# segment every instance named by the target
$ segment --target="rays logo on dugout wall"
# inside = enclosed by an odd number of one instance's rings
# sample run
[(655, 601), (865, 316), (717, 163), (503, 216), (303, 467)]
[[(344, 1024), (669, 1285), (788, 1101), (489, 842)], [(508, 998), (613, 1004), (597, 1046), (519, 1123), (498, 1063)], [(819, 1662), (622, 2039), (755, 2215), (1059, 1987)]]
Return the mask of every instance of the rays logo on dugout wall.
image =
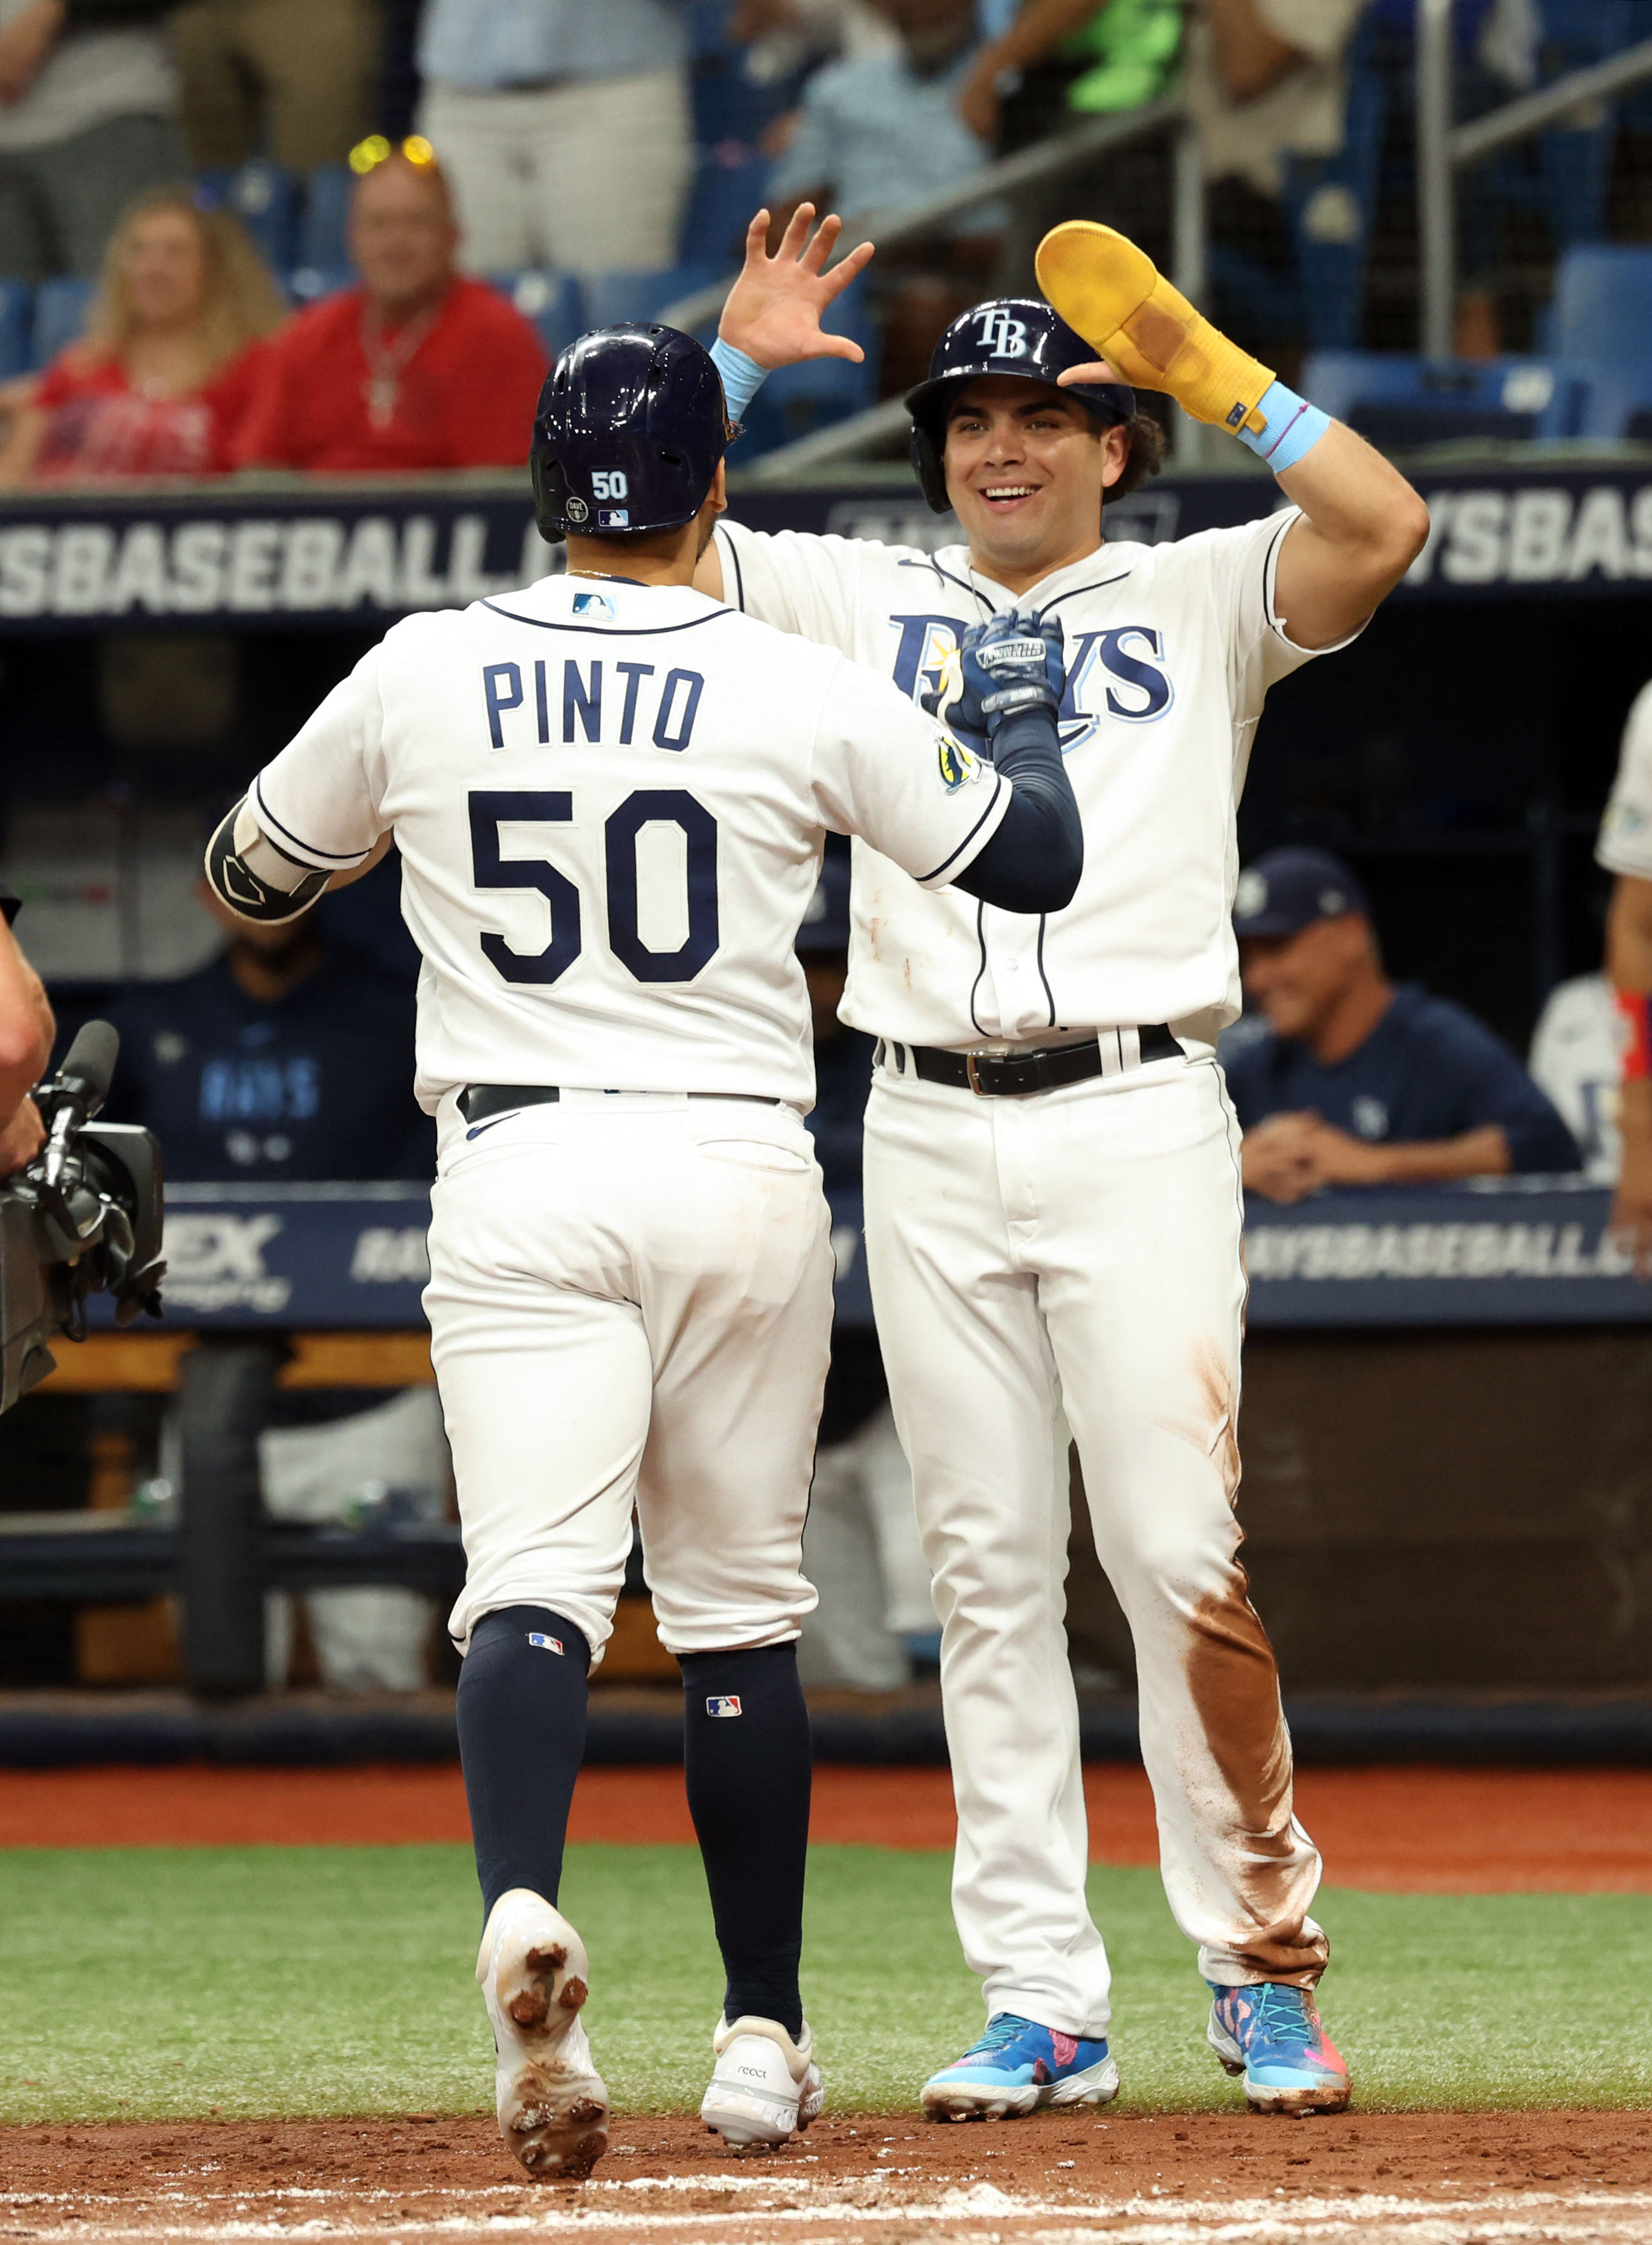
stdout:
[[(1173, 707), (1174, 691), (1162, 633), (1140, 624), (1074, 634), (1068, 641), (1066, 682), (1059, 717), (1062, 750), (1066, 754), (1091, 740), (1103, 716), (1132, 724), (1152, 722)], [(901, 634), (893, 673), (896, 686), (911, 698), (939, 692), (964, 629), (954, 617), (926, 613), (891, 616), (890, 622)]]

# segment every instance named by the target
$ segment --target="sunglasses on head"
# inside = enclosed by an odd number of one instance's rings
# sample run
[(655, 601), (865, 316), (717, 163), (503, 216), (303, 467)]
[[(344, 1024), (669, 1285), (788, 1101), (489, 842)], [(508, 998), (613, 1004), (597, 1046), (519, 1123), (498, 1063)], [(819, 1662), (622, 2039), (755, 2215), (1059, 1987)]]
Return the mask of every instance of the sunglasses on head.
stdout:
[(398, 155), (418, 167), (434, 167), (437, 160), (433, 146), (425, 137), (416, 134), (408, 136), (398, 143), (376, 132), (353, 146), (348, 157), (350, 168), (361, 177)]

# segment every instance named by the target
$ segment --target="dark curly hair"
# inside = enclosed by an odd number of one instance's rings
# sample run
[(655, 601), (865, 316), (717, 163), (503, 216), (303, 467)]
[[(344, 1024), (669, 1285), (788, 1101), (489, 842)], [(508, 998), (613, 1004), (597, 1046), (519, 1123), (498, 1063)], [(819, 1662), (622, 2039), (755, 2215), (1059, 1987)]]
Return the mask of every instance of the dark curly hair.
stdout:
[(1156, 418), (1138, 410), (1127, 424), (1130, 444), (1123, 473), (1104, 493), (1104, 504), (1121, 499), (1141, 487), (1149, 477), (1159, 472), (1168, 446), (1165, 428)]

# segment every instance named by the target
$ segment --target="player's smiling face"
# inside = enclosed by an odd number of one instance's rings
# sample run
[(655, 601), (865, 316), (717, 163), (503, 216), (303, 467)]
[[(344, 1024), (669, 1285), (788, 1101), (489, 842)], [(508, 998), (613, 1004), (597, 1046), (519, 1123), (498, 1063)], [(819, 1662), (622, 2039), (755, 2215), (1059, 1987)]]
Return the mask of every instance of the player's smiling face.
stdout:
[(1099, 542), (1102, 492), (1124, 471), (1129, 443), (1124, 428), (1100, 426), (1087, 408), (1053, 385), (1009, 376), (985, 376), (962, 388), (950, 408), (946, 433), (945, 467), (948, 492), (976, 560), (994, 576), (1014, 577), (1026, 586), (1094, 550)]

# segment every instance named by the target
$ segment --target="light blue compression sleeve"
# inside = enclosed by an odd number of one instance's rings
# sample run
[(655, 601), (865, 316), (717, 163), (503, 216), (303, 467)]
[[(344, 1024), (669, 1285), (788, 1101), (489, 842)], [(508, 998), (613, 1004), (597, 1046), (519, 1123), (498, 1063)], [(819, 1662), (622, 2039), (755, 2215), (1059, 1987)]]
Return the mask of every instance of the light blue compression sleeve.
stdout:
[(766, 377), (768, 371), (746, 354), (720, 338), (714, 343), (709, 354), (722, 380), (728, 420), (738, 424)]
[(1236, 432), (1240, 442), (1262, 459), (1276, 474), (1297, 465), (1330, 426), (1330, 417), (1276, 379), (1259, 403), (1266, 424), (1259, 433), (1242, 429)]

